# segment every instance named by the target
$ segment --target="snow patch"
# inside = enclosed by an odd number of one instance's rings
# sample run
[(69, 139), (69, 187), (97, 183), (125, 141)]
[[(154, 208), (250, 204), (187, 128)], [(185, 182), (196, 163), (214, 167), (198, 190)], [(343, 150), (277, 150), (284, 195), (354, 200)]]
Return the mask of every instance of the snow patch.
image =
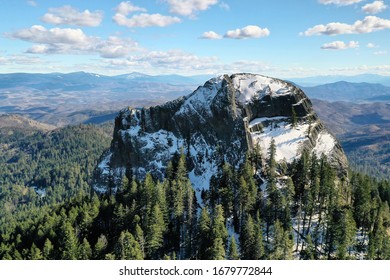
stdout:
[(238, 97), (240, 102), (243, 104), (247, 104), (254, 98), (260, 99), (266, 95), (273, 95), (271, 94), (282, 95), (291, 94), (291, 87), (287, 83), (280, 80), (275, 79), (259, 75), (247, 74), (234, 75), (233, 82), (234, 86), (239, 93)]
[(101, 171), (101, 174), (104, 175), (108, 175), (109, 173), (109, 163), (111, 159), (112, 155), (112, 153), (109, 154), (105, 157), (103, 159), (99, 164), (98, 167)]
[(313, 150), (315, 153), (317, 157), (321, 157), (322, 154), (329, 156), (336, 144), (336, 141), (332, 135), (325, 131), (321, 131), (318, 136), (316, 145)]
[(249, 128), (253, 128), (257, 125), (261, 125), (262, 127), (261, 131), (251, 131), (250, 134), (252, 142), (255, 146), (259, 144), (264, 158), (267, 158), (272, 139), (275, 141), (276, 151), (275, 159), (277, 162), (284, 160), (290, 164), (295, 159), (300, 156), (301, 152), (300, 148), (305, 141), (308, 140), (308, 132), (309, 124), (300, 124), (294, 127), (288, 122), (284, 121), (286, 117), (279, 116), (281, 117), (265, 118), (260, 118), (250, 121)]

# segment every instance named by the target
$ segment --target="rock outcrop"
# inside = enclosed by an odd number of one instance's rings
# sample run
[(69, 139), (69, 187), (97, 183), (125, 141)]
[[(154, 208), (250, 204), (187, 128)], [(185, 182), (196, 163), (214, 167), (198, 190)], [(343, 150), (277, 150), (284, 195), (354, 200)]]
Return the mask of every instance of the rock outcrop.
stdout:
[(340, 173), (346, 173), (347, 161), (340, 145), (324, 126), (312, 109), (312, 104), (303, 91), (292, 84), (281, 80), (253, 74), (235, 74), (230, 76), (224, 75), (210, 80), (189, 95), (159, 106), (139, 109), (131, 108), (122, 109), (116, 118), (113, 138), (110, 150), (104, 155), (97, 169), (97, 178), (95, 189), (102, 192), (106, 190), (108, 177), (121, 178), (130, 167), (135, 176), (142, 178), (148, 171), (159, 178), (163, 178), (165, 169), (172, 157), (182, 149), (187, 155), (190, 178), (196, 190), (200, 190), (209, 186), (209, 179), (216, 170), (218, 157), (222, 155), (227, 162), (234, 166), (238, 166), (243, 162), (247, 151), (259, 146), (265, 159), (268, 155), (268, 149), (273, 138), (276, 145), (276, 160), (290, 162), (299, 157), (304, 149), (319, 156), (324, 153)]

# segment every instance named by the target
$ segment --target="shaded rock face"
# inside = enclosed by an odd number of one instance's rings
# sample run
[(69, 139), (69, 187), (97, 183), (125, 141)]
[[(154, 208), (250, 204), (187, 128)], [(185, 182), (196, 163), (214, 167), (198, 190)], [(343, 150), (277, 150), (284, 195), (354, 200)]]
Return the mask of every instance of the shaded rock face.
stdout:
[(316, 153), (319, 157), (323, 152), (342, 174), (346, 172), (347, 160), (338, 142), (326, 129), (312, 109), (312, 104), (303, 91), (291, 84), (280, 80), (253, 74), (236, 74), (230, 76), (226, 75), (211, 79), (191, 94), (160, 106), (139, 109), (127, 108), (121, 111), (116, 118), (113, 138), (110, 150), (104, 156), (97, 169), (98, 179), (94, 189), (104, 192), (108, 175), (120, 178), (130, 169), (135, 176), (142, 178), (148, 172), (159, 178), (163, 178), (166, 166), (173, 156), (181, 150), (187, 155), (190, 178), (196, 190), (207, 189), (209, 185), (209, 179), (216, 169), (221, 157), (233, 166), (239, 166), (243, 161), (248, 150), (260, 146), (264, 158), (266, 158), (271, 140), (275, 140), (277, 151), (277, 160), (289, 162), (299, 157), (304, 149)]

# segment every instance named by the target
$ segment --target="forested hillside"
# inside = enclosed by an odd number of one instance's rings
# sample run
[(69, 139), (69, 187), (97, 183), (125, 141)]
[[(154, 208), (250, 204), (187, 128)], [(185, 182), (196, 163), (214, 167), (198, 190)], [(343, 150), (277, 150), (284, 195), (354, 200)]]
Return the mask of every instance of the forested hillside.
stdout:
[(93, 126), (77, 126), (47, 133), (38, 132), (26, 135), (19, 131), (3, 133), (1, 137), (14, 144), (2, 149), (1, 160), (1, 182), (0, 259), (7, 259), (353, 259), (390, 259), (390, 242), (388, 231), (390, 224), (390, 183), (385, 181), (379, 182), (361, 174), (351, 173), (348, 179), (340, 175), (328, 164), (325, 157), (320, 158), (304, 153), (301, 158), (288, 165), (275, 163), (272, 146), (268, 152), (270, 157), (261, 173), (253, 174), (254, 168), (259, 166), (262, 160), (259, 151), (255, 150), (246, 156), (246, 161), (237, 169), (225, 163), (221, 157), (218, 172), (211, 178), (210, 187), (198, 199), (188, 178), (185, 155), (176, 154), (169, 165), (164, 181), (157, 181), (149, 174), (143, 181), (136, 181), (129, 172), (123, 179), (122, 186), (118, 192), (99, 196), (91, 191), (89, 180), (95, 162), (108, 143), (108, 138), (101, 129)]

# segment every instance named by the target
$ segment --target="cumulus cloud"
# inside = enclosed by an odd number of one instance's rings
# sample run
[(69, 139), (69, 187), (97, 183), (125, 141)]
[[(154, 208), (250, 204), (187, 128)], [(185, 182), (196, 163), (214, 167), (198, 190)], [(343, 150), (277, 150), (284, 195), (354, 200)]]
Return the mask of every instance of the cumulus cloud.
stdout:
[(192, 17), (199, 11), (203, 11), (208, 9), (210, 7), (218, 3), (218, 0), (165, 0), (168, 4), (170, 8), (170, 12), (176, 14), (183, 16), (187, 16)]
[(53, 24), (58, 25), (66, 25), (85, 26), (94, 27), (99, 26), (103, 19), (103, 12), (99, 11), (90, 12), (89, 10), (85, 10), (82, 12), (70, 6), (64, 6), (57, 8), (50, 8), (48, 12), (40, 19), (44, 22)]
[(359, 3), (365, 0), (319, 0), (319, 3), (326, 5), (335, 4), (333, 5), (342, 6), (346, 6)]
[(222, 36), (219, 34), (213, 31), (206, 31), (208, 32), (204, 32), (200, 38), (201, 39), (209, 39), (213, 40), (222, 39)]
[(367, 48), (376, 48), (377, 46), (373, 43), (368, 43), (367, 46)]
[(13, 38), (33, 43), (35, 43), (25, 52), (36, 54), (83, 54), (98, 53), (101, 57), (108, 58), (115, 58), (124, 57), (128, 55), (132, 52), (140, 49), (137, 43), (130, 39), (123, 39), (115, 36), (111, 36), (106, 40), (96, 37), (88, 36), (80, 29), (64, 28), (66, 29), (57, 28), (47, 29), (43, 26), (35, 25), (27, 29), (20, 30), (6, 36)]
[(142, 12), (146, 12), (147, 10), (143, 8), (135, 6), (129, 2), (121, 2), (116, 9), (116, 13), (113, 17), (114, 22), (121, 26), (125, 26), (130, 28), (139, 27), (149, 27), (153, 26), (164, 27), (173, 24), (181, 22), (181, 18), (170, 16), (166, 16), (159, 14), (153, 14), (143, 13), (135, 15), (129, 18), (128, 15), (131, 13), (139, 11)]
[(35, 25), (30, 28), (19, 30), (9, 35), (14, 38), (36, 43), (59, 44), (79, 44), (88, 43), (89, 39), (84, 32), (80, 29), (64, 28), (65, 29), (57, 28), (47, 29), (40, 25)]
[(342, 41), (335, 41), (330, 43), (324, 44), (321, 48), (321, 49), (330, 50), (341, 50), (358, 48), (359, 46), (359, 42), (355, 41), (351, 41), (347, 43), (346, 43)]
[(127, 18), (126, 15), (121, 14), (117, 13), (118, 14), (115, 14), (113, 18), (115, 22), (119, 25), (128, 27), (132, 28), (133, 27), (149, 27), (153, 26), (164, 27), (173, 24), (181, 22), (181, 19), (177, 17), (167, 16), (166, 16), (159, 14), (150, 14), (144, 13), (136, 15), (130, 18)]
[(108, 61), (112, 66), (125, 68), (128, 67), (135, 67), (140, 70), (161, 69), (165, 71), (183, 72), (202, 71), (212, 69), (219, 60), (215, 57), (200, 57), (191, 53), (186, 52), (181, 50), (171, 50), (167, 51), (154, 51), (146, 52), (142, 54), (129, 57), (125, 59), (113, 60)]
[(375, 1), (372, 3), (370, 3), (363, 6), (362, 9), (365, 13), (370, 14), (377, 14), (386, 10), (388, 6), (383, 2), (385, 1)]
[(369, 33), (381, 30), (390, 28), (390, 20), (384, 19), (374, 16), (366, 16), (363, 20), (359, 20), (354, 23), (350, 25), (350, 24), (335, 22), (329, 23), (325, 25), (321, 24), (322, 25), (317, 25), (309, 29), (304, 32), (300, 33), (300, 35), (308, 36), (319, 35), (328, 35), (351, 34), (356, 34)]
[(116, 11), (116, 12), (120, 14), (127, 15), (130, 13), (137, 12), (144, 12), (148, 11), (144, 8), (133, 5), (130, 1), (126, 1), (128, 2), (122, 2), (117, 6)]
[(108, 58), (118, 58), (125, 57), (133, 52), (138, 51), (141, 49), (138, 44), (138, 43), (130, 39), (126, 39), (120, 38), (116, 36), (111, 36), (106, 40), (102, 40), (96, 45), (95, 50), (95, 51), (99, 53), (101, 57)]
[(258, 26), (253, 25), (249, 25), (245, 27), (240, 29), (231, 30), (227, 31), (225, 35), (224, 36), (225, 38), (236, 39), (258, 38), (262, 37), (266, 37), (270, 35), (270, 31), (266, 28), (261, 28)]

